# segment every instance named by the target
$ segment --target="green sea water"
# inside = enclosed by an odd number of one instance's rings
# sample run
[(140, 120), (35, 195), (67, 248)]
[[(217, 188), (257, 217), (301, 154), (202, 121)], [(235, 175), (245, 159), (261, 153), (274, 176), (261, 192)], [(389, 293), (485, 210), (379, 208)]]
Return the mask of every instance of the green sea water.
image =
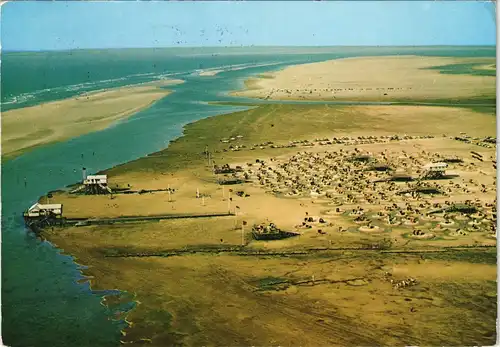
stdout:
[[(170, 78), (183, 79), (186, 83), (167, 87), (175, 92), (146, 109), (102, 131), (89, 134), (63, 142), (41, 147), (2, 164), (2, 336), (4, 344), (11, 346), (115, 346), (119, 344), (120, 330), (126, 323), (113, 320), (114, 312), (99, 304), (103, 296), (114, 292), (93, 292), (82, 278), (80, 265), (75, 264), (71, 256), (26, 231), (21, 213), (48, 191), (62, 188), (80, 179), (82, 166), (93, 173), (140, 157), (166, 147), (171, 140), (181, 135), (183, 125), (210, 116), (245, 109), (244, 105), (225, 106), (207, 104), (214, 101), (249, 102), (245, 99), (228, 97), (227, 92), (243, 87), (243, 82), (248, 76), (282, 68), (288, 65), (355, 56), (410, 54), (437, 56), (462, 56), (495, 57), (495, 47), (377, 47), (299, 48), (268, 47), (264, 48), (204, 48), (93, 50), (49, 52), (3, 52), (1, 58), (1, 93), (2, 111), (29, 106), (77, 95), (83, 92)], [(225, 71), (212, 77), (199, 77), (200, 70), (219, 69)], [(133, 309), (133, 302), (123, 307), (113, 308), (119, 310)]]

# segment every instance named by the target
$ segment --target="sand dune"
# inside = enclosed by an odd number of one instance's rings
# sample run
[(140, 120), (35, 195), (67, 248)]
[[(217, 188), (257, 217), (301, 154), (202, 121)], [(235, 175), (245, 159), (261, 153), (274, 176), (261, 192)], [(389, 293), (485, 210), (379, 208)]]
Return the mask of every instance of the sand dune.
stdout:
[(87, 93), (76, 97), (29, 107), (2, 112), (2, 157), (7, 158), (17, 156), (28, 150), (38, 146), (63, 140), (95, 131), (103, 130), (116, 121), (123, 119), (147, 107), (172, 92), (159, 87), (184, 82), (180, 80), (163, 80), (160, 81), (125, 87)]
[(386, 57), (368, 57), (339, 59), (316, 63), (297, 65), (286, 68), (269, 76), (253, 78), (246, 80), (247, 90), (231, 93), (236, 96), (283, 100), (358, 100), (375, 101), (412, 100), (417, 101), (464, 98), (495, 98), (495, 76), (477, 76), (462, 74), (443, 74), (435, 67), (456, 64), (476, 63), (492, 67), (495, 58), (461, 58), (439, 57), (401, 56), (388, 56)]

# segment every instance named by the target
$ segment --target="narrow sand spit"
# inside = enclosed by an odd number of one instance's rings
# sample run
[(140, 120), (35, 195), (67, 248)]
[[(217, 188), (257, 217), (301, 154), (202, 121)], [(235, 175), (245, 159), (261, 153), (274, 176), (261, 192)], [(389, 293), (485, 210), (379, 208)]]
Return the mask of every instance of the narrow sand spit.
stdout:
[(7, 111), (2, 113), (2, 155), (6, 157), (13, 157), (33, 147), (60, 141), (95, 131), (103, 130), (118, 120), (126, 118), (139, 111), (149, 106), (156, 101), (166, 96), (172, 92), (159, 87), (181, 83), (181, 80), (165, 80), (156, 82), (92, 92), (75, 97), (34, 106)]

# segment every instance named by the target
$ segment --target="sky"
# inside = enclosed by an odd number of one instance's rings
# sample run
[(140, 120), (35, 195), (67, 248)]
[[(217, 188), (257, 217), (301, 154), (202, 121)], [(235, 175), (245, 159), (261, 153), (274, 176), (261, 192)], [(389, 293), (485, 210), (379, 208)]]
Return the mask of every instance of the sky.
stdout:
[(377, 46), (460, 45), (496, 45), (496, 21), (495, 6), (492, 2), (468, 1), (335, 1), (259, 2), (255, 1), (233, 2), (147, 2), (140, 1), (120, 2), (61, 2), (32, 1), (28, 2), (8, 2), (1, 7), (1, 46), (3, 50), (59, 50), (92, 48), (236, 46)]

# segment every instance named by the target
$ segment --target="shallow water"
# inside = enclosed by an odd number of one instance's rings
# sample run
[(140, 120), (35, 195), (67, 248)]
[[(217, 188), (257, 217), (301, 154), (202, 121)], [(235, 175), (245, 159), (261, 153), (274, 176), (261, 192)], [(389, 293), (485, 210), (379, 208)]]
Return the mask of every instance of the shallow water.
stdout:
[[(86, 91), (150, 81), (164, 77), (182, 78), (185, 84), (167, 87), (175, 92), (147, 109), (103, 131), (89, 134), (60, 143), (41, 147), (5, 163), (1, 166), (2, 180), (2, 335), (4, 343), (11, 346), (117, 346), (123, 322), (111, 320), (112, 314), (101, 304), (102, 296), (110, 293), (103, 291), (92, 291), (82, 278), (79, 267), (71, 257), (27, 232), (22, 219), (22, 212), (48, 191), (58, 189), (81, 179), (81, 167), (86, 166), (88, 173), (93, 173), (165, 148), (171, 140), (181, 135), (184, 124), (213, 115), (247, 109), (243, 107), (207, 105), (212, 101), (246, 101), (242, 98), (232, 98), (226, 95), (227, 91), (242, 88), (244, 79), (249, 75), (277, 69), (290, 64), (311, 62), (350, 56), (404, 53), (459, 56), (478, 55), (477, 49), (435, 48), (387, 49), (323, 48), (314, 53), (309, 49), (276, 50), (270, 54), (260, 49), (241, 51), (219, 49), (214, 52), (207, 49), (166, 50), (162, 49), (22, 53), (2, 53), (2, 110), (24, 107), (71, 96)], [(197, 70), (212, 69), (229, 70), (212, 77), (200, 77)], [(495, 48), (479, 51), (484, 56), (495, 56)], [(131, 309), (124, 304), (121, 309)]]

